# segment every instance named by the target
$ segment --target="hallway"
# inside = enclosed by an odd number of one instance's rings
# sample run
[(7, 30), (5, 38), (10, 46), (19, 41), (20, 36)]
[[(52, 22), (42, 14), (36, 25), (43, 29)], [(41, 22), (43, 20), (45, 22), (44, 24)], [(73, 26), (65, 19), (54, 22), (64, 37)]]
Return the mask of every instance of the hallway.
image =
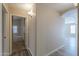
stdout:
[[(60, 3), (44, 3), (46, 4), (42, 3), (32, 4), (33, 3), (28, 4), (26, 3), (22, 4), (24, 3), (16, 4), (18, 3), (14, 3), (8, 4), (10, 3), (6, 3), (4, 4), (3, 2), (2, 10), (5, 12), (2, 12), (3, 14), (2, 22), (3, 20), (2, 27), (3, 34), (2, 37), (2, 41), (3, 47), (2, 45), (3, 53), (4, 57), (5, 55), (8, 56), (8, 55), (15, 56), (17, 55), (22, 56), (77, 56), (77, 51), (78, 53), (77, 49), (78, 45), (77, 47), (77, 31), (76, 31), (78, 24), (76, 24), (77, 22), (77, 12), (78, 14), (77, 7), (72, 3), (65, 3), (67, 4), (62, 3), (58, 4)], [(75, 10), (77, 11), (74, 11)]]

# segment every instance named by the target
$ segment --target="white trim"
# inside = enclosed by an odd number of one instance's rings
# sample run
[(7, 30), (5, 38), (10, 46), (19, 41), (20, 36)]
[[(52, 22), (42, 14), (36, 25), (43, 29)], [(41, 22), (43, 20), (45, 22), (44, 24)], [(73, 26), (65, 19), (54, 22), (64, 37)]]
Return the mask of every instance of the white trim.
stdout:
[(59, 51), (57, 51), (60, 55), (64, 56), (68, 56), (67, 55)]
[(76, 40), (75, 38), (76, 42), (76, 56), (78, 56), (78, 22), (77, 24), (78, 20), (78, 16), (76, 20), (76, 25), (75, 30), (76, 28), (76, 32), (75, 36), (76, 34)]
[(66, 45), (61, 45), (61, 46), (53, 50), (46, 55), (44, 56), (48, 56), (53, 53), (64, 47)]
[(1, 57), (3, 52), (1, 51), (3, 51), (2, 48), (2, 2), (0, 5), (0, 55)]
[(28, 49), (32, 55), (33, 56), (35, 56), (32, 52), (30, 48), (28, 48)]
[(9, 52), (4, 52), (4, 55), (2, 56), (9, 56)]

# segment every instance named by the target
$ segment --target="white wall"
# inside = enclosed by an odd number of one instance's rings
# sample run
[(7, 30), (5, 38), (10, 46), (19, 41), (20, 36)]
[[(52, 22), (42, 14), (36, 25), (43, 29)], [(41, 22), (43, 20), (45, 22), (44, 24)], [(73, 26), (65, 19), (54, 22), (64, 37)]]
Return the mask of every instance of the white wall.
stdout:
[(2, 41), (3, 46), (2, 44), (3, 50), (3, 55), (9, 55), (9, 24), (8, 13), (7, 15), (5, 8), (4, 11), (2, 13), (2, 31), (3, 29), (2, 34), (4, 36), (5, 36), (7, 37), (2, 39), (3, 43)]
[(28, 20), (29, 24), (29, 48), (33, 56), (34, 54), (35, 56), (36, 51), (35, 53), (35, 47), (36, 49), (35, 45), (36, 41), (35, 43), (35, 17), (33, 17), (29, 16), (29, 22)]
[(37, 49), (36, 47), (37, 51), (37, 55), (46, 55), (51, 52), (51, 51), (56, 49), (63, 45), (64, 43), (63, 31), (64, 21), (61, 17), (60, 14), (53, 9), (48, 7), (43, 4), (37, 4), (37, 9), (35, 10), (37, 10), (36, 14), (37, 20), (36, 18), (37, 22), (37, 25), (36, 23), (37, 27)]
[(36, 53), (36, 44), (35, 46), (36, 42), (36, 33), (35, 35), (36, 31), (36, 27), (35, 29), (36, 23), (35, 25), (36, 21), (36, 14), (35, 16), (36, 12), (36, 4), (34, 4), (33, 9), (34, 16), (33, 14), (32, 16), (28, 15), (28, 21), (29, 29), (28, 27), (29, 35), (28, 34), (29, 38), (27, 39), (29, 39), (28, 44), (29, 42), (28, 46), (29, 44), (29, 48), (33, 56), (34, 55), (35, 57)]
[(0, 2), (0, 57), (2, 54), (2, 4)]

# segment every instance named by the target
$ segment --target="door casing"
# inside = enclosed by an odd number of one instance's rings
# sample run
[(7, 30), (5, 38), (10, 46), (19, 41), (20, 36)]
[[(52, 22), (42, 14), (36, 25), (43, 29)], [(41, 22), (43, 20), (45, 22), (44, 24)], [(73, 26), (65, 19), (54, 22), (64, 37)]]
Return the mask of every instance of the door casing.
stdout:
[(9, 19), (10, 23), (10, 28), (9, 26), (10, 32), (9, 31), (10, 35), (10, 43), (9, 41), (10, 45), (9, 43), (10, 47), (9, 50), (10, 48), (10, 55), (12, 52), (12, 16), (17, 16), (26, 18), (25, 19), (25, 31), (26, 29), (25, 33), (26, 31), (25, 36), (25, 45), (27, 49), (28, 47), (28, 20), (27, 16), (15, 14), (11, 14), (10, 12), (10, 21)]

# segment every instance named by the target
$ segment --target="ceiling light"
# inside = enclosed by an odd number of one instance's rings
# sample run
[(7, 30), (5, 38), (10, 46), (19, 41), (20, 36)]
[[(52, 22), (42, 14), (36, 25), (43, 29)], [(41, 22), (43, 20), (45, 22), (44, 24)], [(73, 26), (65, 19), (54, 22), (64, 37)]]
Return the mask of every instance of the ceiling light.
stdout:
[(35, 12), (34, 14), (33, 10), (32, 10), (27, 13), (31, 16), (35, 16)]

